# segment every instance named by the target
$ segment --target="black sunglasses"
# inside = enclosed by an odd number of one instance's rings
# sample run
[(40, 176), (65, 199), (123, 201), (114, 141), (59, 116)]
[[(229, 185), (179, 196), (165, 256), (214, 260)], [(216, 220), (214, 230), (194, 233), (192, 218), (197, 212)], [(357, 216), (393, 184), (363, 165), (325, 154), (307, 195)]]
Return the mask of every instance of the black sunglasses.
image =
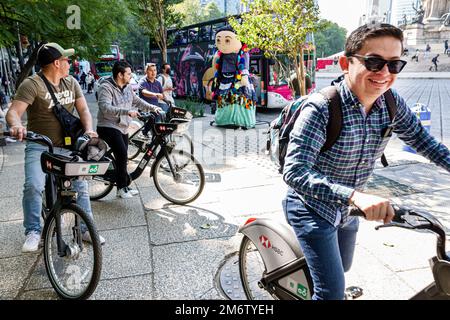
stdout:
[(370, 56), (365, 56), (354, 54), (349, 57), (354, 57), (363, 61), (363, 63), (367, 70), (374, 72), (378, 72), (383, 69), (386, 64), (387, 64), (389, 72), (392, 74), (397, 74), (401, 72), (407, 63), (406, 61), (402, 60), (386, 60), (378, 57)]

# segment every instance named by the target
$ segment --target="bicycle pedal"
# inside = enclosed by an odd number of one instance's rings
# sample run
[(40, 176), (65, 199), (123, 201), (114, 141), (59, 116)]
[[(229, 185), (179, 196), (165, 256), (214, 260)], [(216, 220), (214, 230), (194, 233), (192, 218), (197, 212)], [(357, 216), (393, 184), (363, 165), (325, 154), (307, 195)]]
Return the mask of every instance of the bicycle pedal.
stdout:
[(345, 299), (347, 300), (356, 299), (362, 296), (363, 294), (363, 289), (359, 287), (353, 286), (352, 286), (345, 289)]

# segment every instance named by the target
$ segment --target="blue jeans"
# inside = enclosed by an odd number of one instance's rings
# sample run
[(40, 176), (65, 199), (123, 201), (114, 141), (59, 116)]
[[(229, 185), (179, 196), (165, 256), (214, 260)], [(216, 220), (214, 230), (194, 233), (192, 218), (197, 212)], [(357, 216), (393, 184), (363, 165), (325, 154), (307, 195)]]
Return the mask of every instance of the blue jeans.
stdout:
[[(32, 231), (41, 232), (41, 226), (40, 221), (42, 206), (42, 197), (45, 186), (45, 174), (41, 168), (40, 159), (42, 152), (48, 150), (47, 146), (45, 146), (32, 142), (27, 142), (25, 150), (25, 179), (22, 204), (23, 205), (25, 234), (29, 233)], [(92, 217), (92, 212), (90, 202), (87, 182), (83, 180), (75, 180), (73, 184), (74, 188), (77, 192), (77, 204), (86, 211), (86, 213)], [(55, 153), (67, 155), (71, 153), (69, 150), (55, 147), (54, 150)]]
[(359, 221), (357, 217), (351, 217), (347, 218), (346, 222), (336, 227), (305, 206), (292, 189), (289, 189), (286, 199), (283, 202), (283, 208), (288, 222), (293, 228), (298, 239), (306, 259), (313, 280), (314, 290), (313, 300), (344, 300), (345, 280), (344, 273), (350, 269), (352, 263), (357, 233), (359, 225)]

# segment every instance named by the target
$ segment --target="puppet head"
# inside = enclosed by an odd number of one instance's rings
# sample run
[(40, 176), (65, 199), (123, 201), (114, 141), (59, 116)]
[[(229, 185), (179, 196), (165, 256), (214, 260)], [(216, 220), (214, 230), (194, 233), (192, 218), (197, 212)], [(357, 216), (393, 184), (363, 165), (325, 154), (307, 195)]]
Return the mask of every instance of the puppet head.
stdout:
[(237, 53), (241, 50), (242, 45), (233, 29), (229, 25), (219, 29), (216, 34), (215, 39), (215, 43), (219, 51), (225, 54), (233, 53)]

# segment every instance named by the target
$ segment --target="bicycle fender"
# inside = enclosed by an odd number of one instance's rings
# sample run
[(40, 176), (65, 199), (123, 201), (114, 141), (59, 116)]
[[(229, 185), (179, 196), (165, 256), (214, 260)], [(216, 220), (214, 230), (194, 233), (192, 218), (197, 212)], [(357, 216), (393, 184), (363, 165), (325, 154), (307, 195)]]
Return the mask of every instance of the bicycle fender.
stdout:
[(255, 244), (263, 259), (267, 269), (267, 274), (295, 260), (304, 256), (294, 232), (288, 224), (284, 224), (272, 219), (264, 218), (258, 218), (253, 221), (247, 223), (243, 226), (239, 228), (239, 232), (247, 236)]
[(441, 293), (450, 296), (450, 262), (441, 260), (436, 261), (438, 260), (432, 262), (432, 269), (435, 281), (436, 286)]

